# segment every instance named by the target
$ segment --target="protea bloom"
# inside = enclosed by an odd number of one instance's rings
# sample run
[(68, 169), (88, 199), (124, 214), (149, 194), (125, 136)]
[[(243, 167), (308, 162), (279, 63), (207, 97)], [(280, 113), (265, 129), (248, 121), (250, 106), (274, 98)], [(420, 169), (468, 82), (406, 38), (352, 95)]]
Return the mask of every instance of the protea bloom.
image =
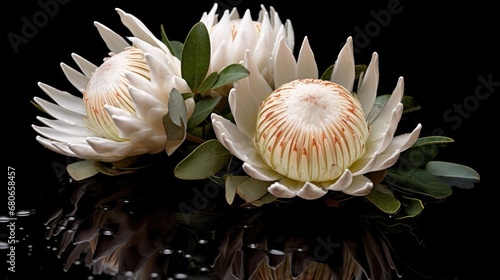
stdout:
[[(36, 118), (47, 126), (42, 127), (33, 125), (34, 130), (41, 134), (36, 139), (44, 146), (60, 154), (94, 161), (113, 162), (132, 156), (158, 153), (164, 150), (170, 155), (183, 141), (168, 141), (161, 118), (168, 112), (169, 93), (175, 88), (180, 92), (189, 92), (190, 90), (186, 82), (181, 78), (180, 61), (172, 55), (166, 46), (154, 36), (140, 20), (120, 9), (116, 9), (123, 23), (134, 36), (129, 38), (130, 42), (97, 21), (95, 25), (110, 51), (109, 55), (99, 67), (76, 54), (71, 56), (82, 71), (80, 72), (63, 63), (61, 67), (67, 78), (83, 96), (79, 97), (68, 92), (62, 91), (43, 83), (39, 83), (40, 88), (55, 102), (54, 104), (35, 96), (34, 101), (55, 119), (41, 117)], [(193, 112), (195, 102), (189, 98), (186, 102), (188, 116)]]
[(330, 191), (341, 191), (349, 195), (362, 196), (370, 192), (374, 184), (365, 174), (386, 169), (396, 162), (401, 152), (410, 147), (417, 140), (421, 127), (420, 123), (411, 133), (393, 136), (402, 114), (403, 78), (399, 78), (397, 85), (389, 99), (383, 107), (375, 106), (378, 83), (378, 54), (374, 53), (371, 61), (358, 83), (357, 91), (353, 92), (355, 77), (355, 68), (352, 41), (350, 36), (338, 56), (330, 80), (319, 80), (315, 57), (305, 37), (296, 62), (291, 50), (282, 40), (276, 53), (273, 77), (275, 88), (271, 87), (260, 73), (252, 55), (247, 55), (244, 63), (251, 74), (236, 83), (229, 95), (229, 104), (236, 123), (212, 113), (212, 121), (217, 138), (230, 152), (243, 161), (243, 169), (251, 177), (269, 183), (268, 191), (276, 197), (287, 198), (298, 196), (305, 199), (318, 199)]
[[(273, 59), (280, 39), (284, 38), (285, 42), (289, 48), (293, 50), (295, 41), (294, 31), (290, 20), (287, 20), (283, 23), (274, 8), (270, 6), (269, 12), (262, 4), (258, 20), (253, 20), (251, 14), (250, 10), (246, 10), (241, 17), (236, 8), (229, 10), (224, 10), (222, 17), (219, 20), (217, 12), (219, 6), (215, 3), (212, 8), (208, 13), (204, 13), (200, 21), (204, 23), (209, 31), (211, 44), (211, 56), (210, 71), (219, 71), (229, 64), (239, 63), (244, 59), (246, 51), (249, 51), (261, 75), (270, 83), (272, 83)], [(223, 94), (227, 95), (228, 90), (220, 89), (215, 94)]]

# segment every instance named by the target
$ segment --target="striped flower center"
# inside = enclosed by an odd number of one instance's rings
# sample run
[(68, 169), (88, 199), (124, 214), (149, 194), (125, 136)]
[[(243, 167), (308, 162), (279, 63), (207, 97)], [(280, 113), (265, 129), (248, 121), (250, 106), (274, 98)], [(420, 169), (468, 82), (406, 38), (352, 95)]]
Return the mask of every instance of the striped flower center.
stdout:
[(125, 110), (135, 115), (135, 109), (128, 90), (130, 83), (124, 73), (131, 72), (139, 74), (149, 79), (149, 69), (147, 63), (143, 58), (143, 52), (136, 48), (130, 47), (119, 53), (107, 58), (95, 71), (92, 76), (83, 95), (87, 114), (86, 118), (84, 119), (86, 126), (98, 136), (116, 141), (125, 141), (119, 135), (118, 131), (111, 117), (104, 108), (105, 104)]
[(301, 79), (284, 84), (272, 93), (264, 100), (259, 109), (254, 138), (254, 144), (264, 160), (272, 169), (286, 177), (299, 181), (320, 182), (337, 179), (343, 171), (362, 156), (365, 150), (365, 143), (368, 137), (369, 130), (364, 113), (358, 100), (342, 86), (332, 82), (316, 79)]

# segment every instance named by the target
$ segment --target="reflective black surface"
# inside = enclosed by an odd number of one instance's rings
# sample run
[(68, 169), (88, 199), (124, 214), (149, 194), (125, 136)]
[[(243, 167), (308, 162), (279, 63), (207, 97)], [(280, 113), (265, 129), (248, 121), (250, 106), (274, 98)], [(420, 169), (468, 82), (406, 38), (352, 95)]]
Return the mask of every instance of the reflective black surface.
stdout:
[[(494, 178), (498, 151), (496, 138), (498, 93), (500, 89), (499, 59), (494, 7), (484, 3), (440, 5), (411, 1), (382, 1), (368, 4), (357, 1), (333, 3), (331, 8), (314, 2), (302, 2), (293, 5), (282, 1), (220, 1), (220, 5), (235, 5), (242, 10), (248, 8), (257, 11), (260, 3), (274, 6), (282, 18), (292, 20), (298, 41), (307, 34), (321, 69), (331, 64), (347, 36), (355, 36), (356, 62), (366, 63), (374, 50), (380, 54), (381, 91), (391, 92), (399, 75), (405, 77), (405, 94), (413, 96), (422, 105), (422, 110), (408, 115), (406, 122), (423, 124), (422, 135), (447, 135), (456, 140), (438, 153), (440, 158), (472, 167), (481, 174), (481, 183), (471, 190), (454, 189), (454, 194), (443, 202), (428, 204), (421, 215), (404, 226), (395, 226), (392, 219), (369, 219), (355, 202), (339, 207), (327, 207), (323, 202), (301, 202), (257, 209), (230, 208), (216, 188), (205, 193), (205, 181), (186, 185), (160, 172), (124, 179), (100, 177), (84, 182), (70, 182), (64, 173), (64, 166), (74, 160), (45, 151), (34, 139), (35, 135), (30, 126), (39, 112), (29, 103), (33, 97), (43, 95), (36, 84), (39, 80), (63, 88), (71, 88), (59, 67), (60, 62), (71, 62), (70, 54), (74, 52), (92, 61), (100, 62), (107, 51), (92, 23), (97, 20), (116, 30), (126, 32), (114, 10), (116, 6), (139, 17), (151, 30), (163, 23), (172, 39), (182, 40), (189, 29), (214, 4), (184, 1), (162, 8), (154, 1), (53, 1), (10, 2), (6, 7), (4, 47), (7, 57), (3, 92), (7, 99), (4, 109), (4, 140), (8, 166), (15, 168), (15, 205), (17, 220), (1, 220), (1, 241), (15, 240), (15, 273), (8, 271), (11, 249), (0, 249), (2, 279), (114, 279), (107, 272), (121, 271), (117, 279), (126, 279), (128, 273), (178, 278), (188, 274), (209, 277), (226, 275), (229, 269), (235, 272), (259, 270), (252, 266), (264, 258), (272, 266), (292, 260), (293, 265), (285, 270), (298, 273), (313, 259), (318, 272), (324, 263), (339, 274), (344, 263), (340, 248), (350, 247), (360, 263), (374, 270), (377, 275), (402, 275), (402, 279), (495, 279), (498, 256), (498, 189)], [(10, 198), (6, 198), (0, 211), (1, 217), (7, 217)], [(390, 247), (390, 258), (383, 249), (385, 244)], [(398, 270), (388, 269), (392, 261)], [(19, 41), (12, 43), (13, 33)], [(260, 250), (265, 243), (269, 250)]]

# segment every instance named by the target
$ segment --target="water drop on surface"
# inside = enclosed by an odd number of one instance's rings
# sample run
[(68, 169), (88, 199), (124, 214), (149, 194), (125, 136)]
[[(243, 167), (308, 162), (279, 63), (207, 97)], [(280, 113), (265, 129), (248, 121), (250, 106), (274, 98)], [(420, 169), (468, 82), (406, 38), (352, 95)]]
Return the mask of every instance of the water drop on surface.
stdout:
[(188, 279), (189, 277), (190, 276), (184, 273), (176, 273), (174, 276), (175, 279)]
[(150, 273), (150, 278), (153, 278), (154, 279), (159, 277), (159, 274), (155, 272), (151, 272), (153, 273)]
[(169, 255), (173, 253), (173, 250), (169, 248), (166, 248), (160, 251), (160, 253), (164, 255)]

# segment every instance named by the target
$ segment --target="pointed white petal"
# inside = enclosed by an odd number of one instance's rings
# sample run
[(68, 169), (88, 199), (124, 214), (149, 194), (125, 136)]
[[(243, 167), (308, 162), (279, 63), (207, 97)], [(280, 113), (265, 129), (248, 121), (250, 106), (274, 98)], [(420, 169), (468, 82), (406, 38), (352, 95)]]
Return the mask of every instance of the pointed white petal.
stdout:
[(84, 58), (74, 53), (71, 54), (71, 55), (74, 60), (80, 69), (81, 69), (85, 76), (89, 78), (89, 79), (92, 77), (93, 73), (98, 67)]
[(162, 118), (168, 111), (168, 105), (155, 98), (155, 97), (148, 93), (133, 87), (130, 87), (129, 90), (130, 95), (134, 103), (136, 111), (136, 115), (140, 118), (148, 122), (153, 124), (161, 122)]
[(228, 120), (222, 117), (215, 114), (211, 114), (213, 128), (217, 138), (221, 144), (225, 146), (230, 152), (241, 160), (247, 162), (253, 166), (262, 168), (266, 168), (268, 166), (262, 159), (260, 155), (252, 144), (252, 140), (239, 130), (237, 126)]
[(85, 143), (85, 138), (84, 136), (76, 135), (69, 134), (63, 131), (58, 130), (48, 127), (44, 127), (33, 125), (32, 126), (32, 127), (36, 132), (45, 137), (52, 140), (67, 143)]
[(284, 176), (268, 168), (260, 168), (252, 165), (246, 162), (244, 162), (242, 167), (245, 172), (250, 176), (261, 181), (275, 181), (280, 179)]
[(55, 141), (50, 140), (40, 136), (36, 136), (36, 140), (42, 145), (52, 151), (63, 155), (72, 157), (76, 157), (76, 156), (71, 150), (67, 149), (61, 149), (54, 145)]
[(90, 145), (85, 143), (86, 144), (69, 144), (68, 147), (76, 156), (83, 159), (100, 161), (107, 162), (112, 162), (120, 160), (124, 158), (125, 157), (119, 156), (117, 156), (112, 153), (108, 152), (109, 153), (100, 153), (95, 151)]
[(37, 119), (41, 122), (47, 126), (60, 131), (66, 132), (67, 134), (83, 136), (87, 137), (88, 136), (93, 136), (93, 133), (85, 127), (78, 126), (74, 124), (69, 124), (66, 122), (60, 120), (54, 119), (49, 119), (42, 117), (37, 117)]
[(378, 154), (385, 150), (392, 140), (398, 124), (401, 118), (403, 110), (403, 104), (399, 103), (397, 107), (393, 111), (390, 120), (384, 120), (381, 118), (374, 122), (371, 127), (371, 131), (369, 136), (367, 140), (366, 151), (363, 156), (364, 158), (374, 156), (372, 155)]
[(354, 177), (352, 182), (349, 186), (349, 187), (345, 188), (342, 192), (349, 195), (358, 196), (364, 196), (368, 194), (372, 190), (373, 186), (373, 182), (366, 177), (361, 175), (362, 176), (356, 176)]
[(86, 111), (83, 103), (83, 99), (79, 97), (73, 95), (65, 91), (62, 91), (55, 88), (46, 84), (39, 82), (38, 85), (44, 92), (60, 106), (83, 116), (86, 114)]
[(122, 22), (130, 31), (134, 36), (140, 38), (148, 43), (161, 49), (166, 53), (171, 53), (168, 49), (165, 44), (164, 44), (159, 40), (156, 37), (140, 20), (131, 14), (127, 13), (117, 7), (115, 10), (117, 11), (120, 17)]
[(87, 85), (90, 79), (81, 73), (74, 69), (63, 63), (60, 64), (60, 65), (66, 77), (73, 86), (78, 90), (83, 93), (87, 87)]
[(274, 84), (276, 88), (295, 79), (297, 74), (296, 70), (297, 66), (292, 50), (286, 45), (283, 36), (279, 42), (278, 48), (275, 59), (274, 70)]
[(360, 101), (363, 110), (367, 116), (371, 111), (376, 98), (378, 85), (379, 81), (379, 68), (378, 55), (375, 51), (372, 56), (371, 62), (369, 64), (358, 89), (357, 95)]
[(372, 123), (381, 122), (383, 123), (390, 119), (393, 111), (401, 102), (403, 97), (404, 91), (404, 80), (401, 76), (398, 80), (397, 84), (391, 95), (389, 99), (380, 112), (375, 118)]
[(281, 198), (292, 198), (296, 196), (296, 189), (298, 189), (298, 182), (287, 178), (284, 178), (279, 181), (272, 184), (268, 189), (269, 193), (270, 193), (276, 197)]
[(42, 109), (54, 118), (59, 119), (66, 122), (70, 124), (84, 127), (85, 125), (82, 118), (82, 115), (74, 112), (52, 103), (37, 97), (35, 97), (34, 100)]
[(116, 54), (122, 51), (126, 48), (130, 46), (130, 44), (121, 36), (102, 24), (98, 22), (94, 22), (95, 27), (96, 26), (101, 37), (110, 51)]
[(345, 87), (348, 91), (352, 92), (353, 87), (354, 83), (355, 73), (355, 66), (353, 50), (353, 46), (352, 37), (348, 37), (347, 41), (344, 46), (341, 50), (337, 58), (330, 80)]
[(327, 193), (327, 190), (321, 188), (310, 182), (306, 182), (303, 186), (298, 192), (297, 190), (297, 196), (298, 196), (304, 199), (311, 200), (317, 199), (323, 196)]
[(314, 54), (309, 44), (308, 38), (305, 37), (300, 50), (298, 57), (297, 66), (297, 70), (296, 79), (308, 78), (312, 78), (314, 79), (318, 78), (318, 68), (314, 56)]
[(346, 169), (343, 173), (333, 184), (326, 188), (329, 190), (340, 191), (348, 187), (351, 183), (353, 179), (353, 177), (351, 171), (348, 169)]

